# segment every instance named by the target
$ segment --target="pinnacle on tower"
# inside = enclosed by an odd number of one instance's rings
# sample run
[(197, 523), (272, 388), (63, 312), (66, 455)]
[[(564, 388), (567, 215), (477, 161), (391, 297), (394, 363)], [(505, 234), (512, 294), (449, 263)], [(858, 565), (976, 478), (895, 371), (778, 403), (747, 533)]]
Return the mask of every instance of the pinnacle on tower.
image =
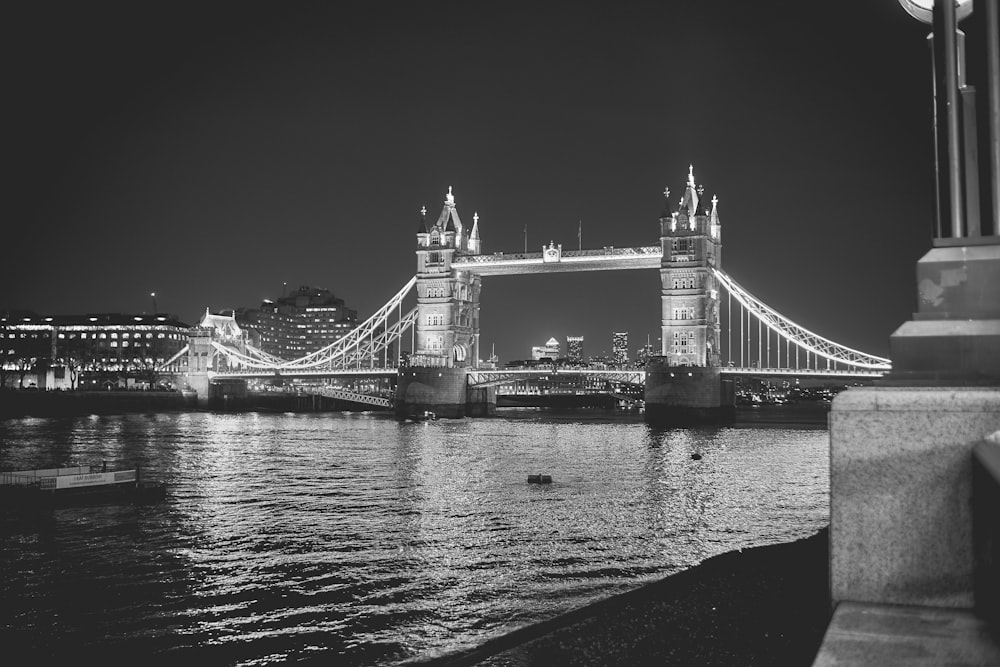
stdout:
[(422, 206), (420, 212), (421, 214), (417, 234), (425, 234), (429, 233), (426, 222), (426, 206)]
[(455, 205), (455, 201), (451, 186), (449, 186), (442, 210), (436, 224), (445, 234), (455, 234), (451, 241), (460, 245), (463, 232), (463, 226), (460, 219)]
[(695, 215), (706, 216), (710, 214), (706, 207), (707, 202), (704, 193), (704, 186), (700, 184), (696, 187), (697, 201)]
[(663, 192), (664, 198), (664, 204), (663, 209), (660, 217), (664, 219), (668, 218), (672, 218), (675, 211), (670, 202), (670, 191), (669, 187), (666, 187)]

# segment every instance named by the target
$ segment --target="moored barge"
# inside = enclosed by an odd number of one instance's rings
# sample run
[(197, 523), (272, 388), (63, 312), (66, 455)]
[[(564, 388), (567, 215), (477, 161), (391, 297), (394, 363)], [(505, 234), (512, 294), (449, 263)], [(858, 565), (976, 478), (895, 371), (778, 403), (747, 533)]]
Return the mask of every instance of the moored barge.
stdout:
[(108, 469), (106, 463), (99, 466), (90, 465), (56, 468), (9, 471), (0, 471), (0, 502), (9, 509), (25, 509), (96, 504), (146, 504), (163, 500), (166, 492), (165, 484), (141, 479), (140, 469)]

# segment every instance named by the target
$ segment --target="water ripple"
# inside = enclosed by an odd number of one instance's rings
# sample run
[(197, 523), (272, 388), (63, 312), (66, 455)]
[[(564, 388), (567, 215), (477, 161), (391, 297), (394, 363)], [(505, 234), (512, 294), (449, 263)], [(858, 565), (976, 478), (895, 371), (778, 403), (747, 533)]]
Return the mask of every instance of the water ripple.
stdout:
[[(15, 469), (127, 459), (170, 485), (169, 499), (152, 507), (61, 508), (36, 523), (2, 522), (0, 597), (5, 600), (0, 626), (6, 649), (31, 651), (39, 658), (68, 657), (97, 648), (111, 656), (156, 655), (177, 662), (190, 658), (214, 664), (255, 665), (319, 656), (337, 664), (382, 665), (423, 654), (459, 648), (685, 568), (720, 552), (803, 537), (828, 523), (828, 439), (825, 430), (775, 427), (655, 430), (638, 423), (529, 417), (453, 421), (404, 426), (378, 415), (190, 414), (11, 420), (0, 423), (0, 468)], [(526, 484), (527, 474), (552, 474), (552, 485)]]

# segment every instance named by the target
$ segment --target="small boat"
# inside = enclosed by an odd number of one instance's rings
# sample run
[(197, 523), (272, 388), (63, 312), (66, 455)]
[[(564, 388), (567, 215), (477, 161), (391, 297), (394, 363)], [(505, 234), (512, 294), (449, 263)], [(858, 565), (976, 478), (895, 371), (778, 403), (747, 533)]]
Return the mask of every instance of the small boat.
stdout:
[(408, 414), (403, 421), (406, 422), (413, 422), (436, 421), (438, 418), (434, 412), (425, 410), (421, 413)]
[(538, 474), (536, 475), (528, 475), (527, 480), (528, 483), (544, 484), (548, 484), (552, 482), (552, 479), (550, 475)]
[(93, 465), (0, 472), (0, 498), (6, 508), (27, 509), (98, 504), (147, 504), (164, 500), (167, 488), (163, 483), (142, 479), (139, 468), (125, 469), (109, 469), (105, 463), (98, 467)]

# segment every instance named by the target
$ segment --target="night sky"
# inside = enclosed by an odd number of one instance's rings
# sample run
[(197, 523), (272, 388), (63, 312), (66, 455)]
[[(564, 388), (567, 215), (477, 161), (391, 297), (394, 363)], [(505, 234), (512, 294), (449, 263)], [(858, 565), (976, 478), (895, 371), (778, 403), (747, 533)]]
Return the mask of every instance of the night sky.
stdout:
[[(895, 0), (700, 2), (446, 3), (306, 2), (37, 4), (7, 16), (6, 137), (8, 200), (0, 275), (0, 310), (23, 308), (46, 314), (152, 311), (151, 291), (159, 309), (193, 325), (204, 311), (253, 306), (304, 284), (328, 288), (367, 318), (415, 273), (415, 237), (421, 205), (436, 217), (450, 185), (466, 225), (478, 210), (484, 252), (523, 250), (526, 224), (530, 251), (551, 240), (575, 249), (581, 221), (584, 247), (656, 245), (664, 186), (680, 197), (690, 163), (708, 196), (717, 195), (723, 227), (723, 268), (746, 288), (801, 325), (857, 349), (887, 355), (889, 335), (915, 310), (915, 261), (931, 247), (933, 158), (928, 28), (908, 16)], [(484, 357), (494, 343), (501, 360), (520, 359), (551, 336), (584, 335), (586, 355), (609, 351), (612, 331), (629, 330), (632, 349), (659, 334), (659, 277), (656, 270), (484, 278), (481, 325)]]

